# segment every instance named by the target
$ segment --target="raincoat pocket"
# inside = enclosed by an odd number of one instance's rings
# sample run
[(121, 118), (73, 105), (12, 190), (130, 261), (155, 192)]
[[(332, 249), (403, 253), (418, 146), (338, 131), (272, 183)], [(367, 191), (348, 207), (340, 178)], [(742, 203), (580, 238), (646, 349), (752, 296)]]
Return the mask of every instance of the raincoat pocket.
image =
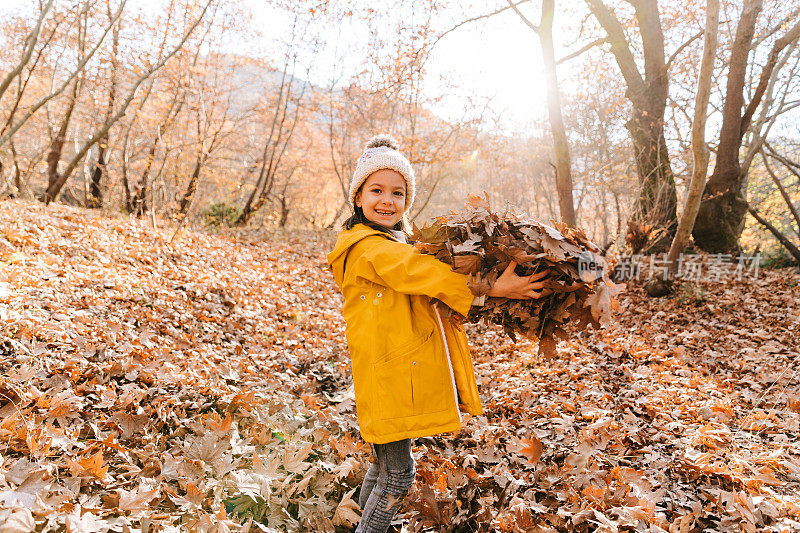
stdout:
[(445, 410), (449, 408), (448, 399), (452, 397), (446, 363), (436, 356), (437, 351), (430, 347), (435, 340), (432, 332), (422, 339), (394, 350), (376, 362), (374, 366), (379, 419), (384, 420), (426, 414)]

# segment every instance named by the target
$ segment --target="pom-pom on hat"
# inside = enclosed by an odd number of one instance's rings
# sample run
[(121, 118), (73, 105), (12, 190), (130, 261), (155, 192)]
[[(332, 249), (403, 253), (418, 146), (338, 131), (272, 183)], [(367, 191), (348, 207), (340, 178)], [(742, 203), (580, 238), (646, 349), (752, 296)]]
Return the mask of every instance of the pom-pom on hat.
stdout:
[(409, 160), (399, 152), (397, 141), (389, 135), (380, 133), (368, 141), (362, 154), (358, 159), (349, 190), (349, 199), (351, 204), (355, 206), (355, 197), (358, 190), (372, 173), (382, 169), (389, 169), (394, 170), (401, 174), (406, 183), (406, 202), (404, 208), (404, 214), (408, 212), (413, 203), (415, 195), (415, 176)]

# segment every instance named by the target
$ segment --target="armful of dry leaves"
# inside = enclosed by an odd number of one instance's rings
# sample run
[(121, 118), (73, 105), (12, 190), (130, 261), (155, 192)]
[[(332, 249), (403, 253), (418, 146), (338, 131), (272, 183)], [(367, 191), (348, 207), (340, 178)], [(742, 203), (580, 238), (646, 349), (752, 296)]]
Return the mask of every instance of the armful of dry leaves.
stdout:
[(619, 307), (615, 297), (625, 286), (611, 282), (607, 262), (601, 251), (580, 229), (561, 226), (554, 228), (528, 217), (507, 211), (502, 214), (492, 211), (487, 198), (470, 195), (465, 211), (442, 216), (420, 229), (415, 226), (412, 237), (417, 248), (452, 266), (454, 271), (469, 275), (472, 291), (478, 296), (484, 295), (511, 261), (518, 262), (516, 273), (521, 276), (534, 274), (549, 268), (550, 274), (540, 298), (529, 300), (486, 297), (482, 306), (473, 306), (466, 319), (472, 322), (484, 321), (499, 324), (513, 340), (519, 334), (539, 340), (539, 353), (549, 356), (554, 354), (556, 339), (565, 339), (569, 331), (580, 331), (591, 325), (597, 328), (612, 319), (612, 310)]

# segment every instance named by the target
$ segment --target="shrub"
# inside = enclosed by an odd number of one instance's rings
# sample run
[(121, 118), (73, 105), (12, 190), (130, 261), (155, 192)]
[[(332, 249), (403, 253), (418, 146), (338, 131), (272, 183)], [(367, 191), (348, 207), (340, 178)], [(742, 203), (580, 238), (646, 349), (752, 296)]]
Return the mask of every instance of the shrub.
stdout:
[(223, 226), (221, 225), (232, 226), (241, 214), (241, 210), (239, 207), (230, 205), (225, 202), (215, 202), (201, 212), (206, 223), (212, 226)]
[(760, 264), (761, 268), (768, 269), (776, 269), (788, 267), (797, 265), (794, 257), (782, 246), (768, 249), (762, 256)]

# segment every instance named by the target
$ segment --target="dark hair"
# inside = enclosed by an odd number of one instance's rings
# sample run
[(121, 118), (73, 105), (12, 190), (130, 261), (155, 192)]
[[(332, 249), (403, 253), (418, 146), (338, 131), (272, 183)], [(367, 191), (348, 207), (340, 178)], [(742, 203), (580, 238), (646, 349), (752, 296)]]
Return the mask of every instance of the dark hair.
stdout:
[(354, 206), (354, 213), (342, 223), (342, 228), (346, 230), (351, 229), (358, 224), (363, 224), (373, 229), (380, 231), (389, 235), (393, 235), (392, 231), (399, 231), (405, 233), (404, 223), (402, 219), (395, 224), (391, 229), (371, 221), (367, 219), (363, 212), (362, 208), (358, 206)]

